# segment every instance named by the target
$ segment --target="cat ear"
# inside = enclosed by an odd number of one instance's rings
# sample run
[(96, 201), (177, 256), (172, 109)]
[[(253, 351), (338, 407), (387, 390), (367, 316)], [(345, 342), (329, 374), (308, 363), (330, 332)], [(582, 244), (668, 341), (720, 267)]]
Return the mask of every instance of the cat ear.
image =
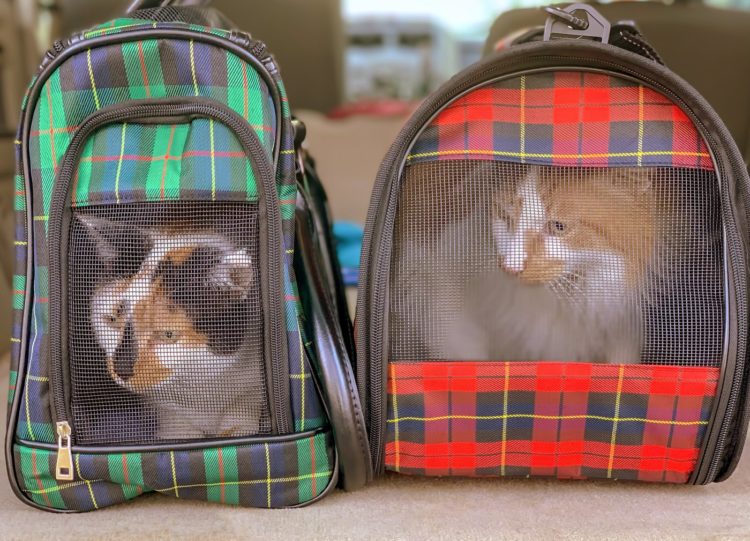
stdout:
[(649, 191), (652, 187), (652, 177), (651, 172), (649, 169), (638, 167), (630, 167), (628, 168), (620, 168), (616, 170), (617, 178), (629, 189), (635, 194), (640, 195)]
[(249, 294), (254, 280), (253, 265), (252, 259), (245, 249), (241, 249), (226, 254), (211, 275), (211, 281), (214, 286), (223, 289), (239, 294), (243, 301)]
[(97, 257), (108, 271), (124, 275), (135, 273), (154, 243), (154, 233), (141, 229), (131, 224), (113, 221), (96, 215), (79, 213), (74, 216), (84, 227), (86, 231), (95, 244)]
[(106, 262), (110, 262), (116, 259), (118, 255), (118, 251), (115, 243), (116, 233), (122, 227), (114, 222), (94, 215), (86, 214), (76, 214), (76, 217), (84, 226), (96, 244), (98, 255)]

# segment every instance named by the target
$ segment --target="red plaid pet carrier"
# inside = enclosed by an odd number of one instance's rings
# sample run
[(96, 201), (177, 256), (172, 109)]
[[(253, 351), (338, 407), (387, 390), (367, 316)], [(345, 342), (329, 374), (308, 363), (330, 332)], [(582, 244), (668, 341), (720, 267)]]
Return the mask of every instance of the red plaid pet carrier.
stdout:
[(665, 66), (631, 24), (611, 25), (589, 6), (575, 5), (563, 10), (552, 8), (545, 30), (532, 33), (458, 75), (426, 101), (404, 128), (382, 164), (372, 200), (364, 246), (358, 312), (358, 381), (366, 409), (374, 468), (411, 474), (474, 476), (543, 476), (563, 478), (603, 478), (702, 484), (727, 478), (736, 464), (746, 430), (748, 173), (736, 146), (721, 121), (704, 99)]

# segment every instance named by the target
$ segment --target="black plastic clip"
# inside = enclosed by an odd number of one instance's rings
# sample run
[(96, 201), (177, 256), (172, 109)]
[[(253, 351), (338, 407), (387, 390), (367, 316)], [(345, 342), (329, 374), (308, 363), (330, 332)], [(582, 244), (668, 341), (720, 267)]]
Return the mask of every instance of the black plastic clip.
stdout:
[(563, 8), (551, 6), (544, 8), (549, 15), (545, 25), (543, 41), (549, 41), (553, 39), (566, 38), (580, 39), (585, 38), (599, 40), (603, 43), (608, 43), (610, 35), (611, 26), (608, 20), (593, 7), (586, 4), (577, 3)]

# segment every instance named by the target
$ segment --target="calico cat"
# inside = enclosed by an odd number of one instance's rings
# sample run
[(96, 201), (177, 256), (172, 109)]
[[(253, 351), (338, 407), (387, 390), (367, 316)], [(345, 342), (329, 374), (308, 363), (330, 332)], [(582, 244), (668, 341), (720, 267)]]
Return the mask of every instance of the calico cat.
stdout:
[(262, 364), (262, 340), (252, 336), (253, 316), (250, 303), (251, 292), (256, 285), (257, 265), (245, 248), (235, 246), (225, 235), (209, 230), (197, 230), (178, 226), (145, 228), (113, 221), (90, 214), (77, 214), (77, 218), (92, 239), (106, 272), (93, 291), (90, 302), (91, 327), (98, 346), (105, 352), (107, 373), (116, 384), (151, 403), (156, 411), (157, 438), (163, 440), (248, 436), (259, 433), (261, 415), (265, 408), (264, 375)]
[[(428, 323), (421, 323), (430, 358), (455, 360), (564, 361), (622, 363), (640, 363), (643, 344), (643, 302), (648, 294), (647, 284), (656, 274), (655, 254), (662, 232), (659, 220), (658, 197), (647, 169), (626, 168), (622, 169), (563, 171), (529, 165), (521, 179), (506, 180), (501, 188), (495, 188), (489, 205), (447, 225), (431, 249), (417, 257), (431, 258), (437, 271), (420, 277), (433, 297), (438, 290), (443, 301), (433, 299), (422, 305)], [(466, 269), (471, 252), (490, 255), (495, 263), (483, 268)], [(489, 228), (489, 235), (477, 234)]]

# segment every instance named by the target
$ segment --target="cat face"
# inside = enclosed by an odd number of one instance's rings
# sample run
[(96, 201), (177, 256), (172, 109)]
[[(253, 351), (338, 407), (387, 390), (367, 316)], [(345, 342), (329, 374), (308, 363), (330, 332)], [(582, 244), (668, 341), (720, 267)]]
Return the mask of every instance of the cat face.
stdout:
[(652, 253), (655, 233), (654, 216), (654, 196), (648, 174), (636, 169), (612, 169), (605, 171), (579, 171), (572, 175), (554, 175), (537, 167), (531, 167), (525, 177), (514, 186), (510, 183), (496, 194), (493, 204), (492, 226), (495, 244), (501, 268), (528, 284), (546, 285), (568, 296), (597, 291), (614, 291), (638, 286)]
[(254, 282), (254, 264), (245, 248), (238, 249), (223, 235), (207, 231), (141, 229), (90, 215), (77, 215), (94, 241), (108, 277), (97, 286), (91, 298), (91, 325), (98, 344), (105, 353), (108, 373), (117, 384), (133, 392), (149, 395), (174, 383), (189, 387), (191, 381), (220, 374), (239, 362), (249, 325), (249, 295)]

